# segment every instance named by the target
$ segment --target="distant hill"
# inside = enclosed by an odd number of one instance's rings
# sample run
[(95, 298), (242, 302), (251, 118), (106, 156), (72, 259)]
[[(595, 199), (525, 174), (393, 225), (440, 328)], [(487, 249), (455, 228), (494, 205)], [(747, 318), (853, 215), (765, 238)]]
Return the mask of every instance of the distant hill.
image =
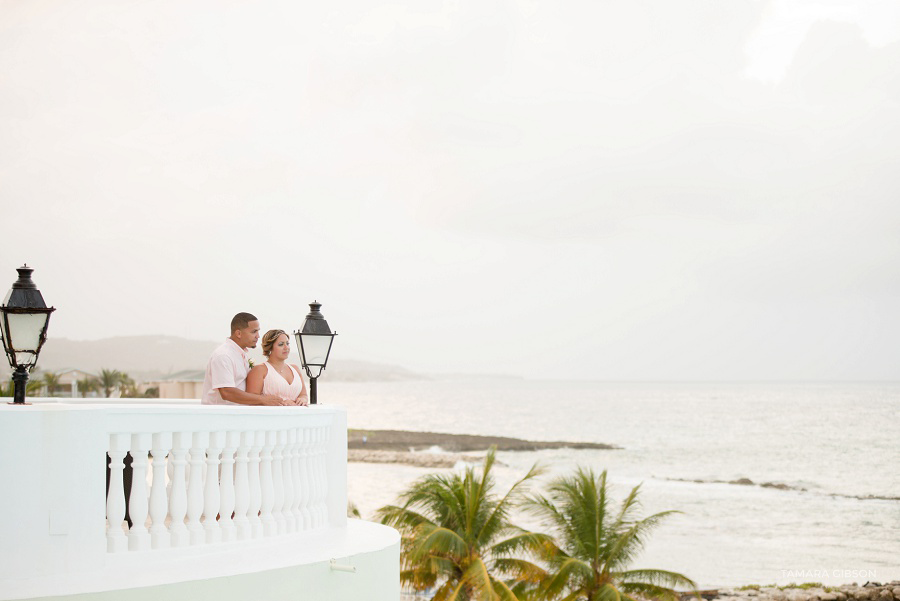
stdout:
[[(125, 372), (138, 381), (156, 380), (181, 371), (205, 369), (210, 353), (222, 342), (193, 340), (172, 336), (149, 335), (145, 336), (123, 336), (90, 341), (79, 341), (62, 338), (53, 338), (46, 343), (40, 354), (39, 369), (47, 371), (74, 368), (90, 372), (97, 372), (101, 369), (115, 369)], [(428, 378), (397, 366), (333, 357), (329, 361), (327, 372), (329, 380), (362, 381), (424, 379)], [(261, 353), (258, 347), (252, 354), (261, 357)], [(4, 375), (10, 371), (6, 368)]]

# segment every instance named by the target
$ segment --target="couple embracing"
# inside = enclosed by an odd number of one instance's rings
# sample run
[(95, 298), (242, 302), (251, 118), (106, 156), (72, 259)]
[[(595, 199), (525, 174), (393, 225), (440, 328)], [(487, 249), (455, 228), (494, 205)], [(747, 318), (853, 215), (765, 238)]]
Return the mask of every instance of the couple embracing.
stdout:
[(298, 366), (286, 363), (290, 353), (290, 337), (282, 330), (269, 330), (262, 337), (262, 349), (267, 362), (255, 367), (247, 354), (248, 349), (255, 348), (260, 338), (260, 325), (258, 319), (251, 314), (242, 312), (234, 316), (231, 323), (231, 336), (213, 352), (207, 365), (203, 388), (202, 403), (216, 405), (273, 405), (302, 406), (308, 405), (308, 393)]

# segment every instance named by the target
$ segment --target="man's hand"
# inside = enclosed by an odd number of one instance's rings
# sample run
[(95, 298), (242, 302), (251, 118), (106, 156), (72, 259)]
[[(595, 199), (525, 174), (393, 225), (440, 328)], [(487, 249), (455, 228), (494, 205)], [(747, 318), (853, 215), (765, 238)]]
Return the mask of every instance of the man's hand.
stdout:
[(275, 395), (264, 394), (260, 396), (261, 400), (261, 404), (267, 406), (279, 406), (290, 405), (294, 404), (291, 401), (285, 400), (280, 397)]

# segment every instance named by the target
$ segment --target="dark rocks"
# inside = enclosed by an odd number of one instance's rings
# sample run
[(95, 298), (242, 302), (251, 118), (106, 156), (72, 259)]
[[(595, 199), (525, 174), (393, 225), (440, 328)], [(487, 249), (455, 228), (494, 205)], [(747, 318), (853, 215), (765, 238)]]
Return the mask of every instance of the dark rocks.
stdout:
[(359, 449), (399, 451), (425, 450), (436, 446), (448, 452), (484, 451), (495, 445), (499, 451), (531, 451), (545, 449), (569, 448), (578, 449), (599, 449), (608, 450), (621, 448), (610, 444), (585, 442), (543, 441), (531, 441), (506, 437), (388, 430), (352, 430), (348, 430), (348, 449)]

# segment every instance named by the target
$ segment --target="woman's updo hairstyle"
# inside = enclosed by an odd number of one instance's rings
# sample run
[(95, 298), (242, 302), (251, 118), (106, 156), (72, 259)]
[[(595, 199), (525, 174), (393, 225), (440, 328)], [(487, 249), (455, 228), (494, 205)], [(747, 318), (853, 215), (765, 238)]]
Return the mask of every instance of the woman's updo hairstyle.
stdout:
[(265, 333), (262, 338), (262, 351), (264, 356), (268, 357), (272, 350), (274, 344), (281, 334), (288, 335), (282, 330), (276, 329), (274, 330), (270, 330)]

